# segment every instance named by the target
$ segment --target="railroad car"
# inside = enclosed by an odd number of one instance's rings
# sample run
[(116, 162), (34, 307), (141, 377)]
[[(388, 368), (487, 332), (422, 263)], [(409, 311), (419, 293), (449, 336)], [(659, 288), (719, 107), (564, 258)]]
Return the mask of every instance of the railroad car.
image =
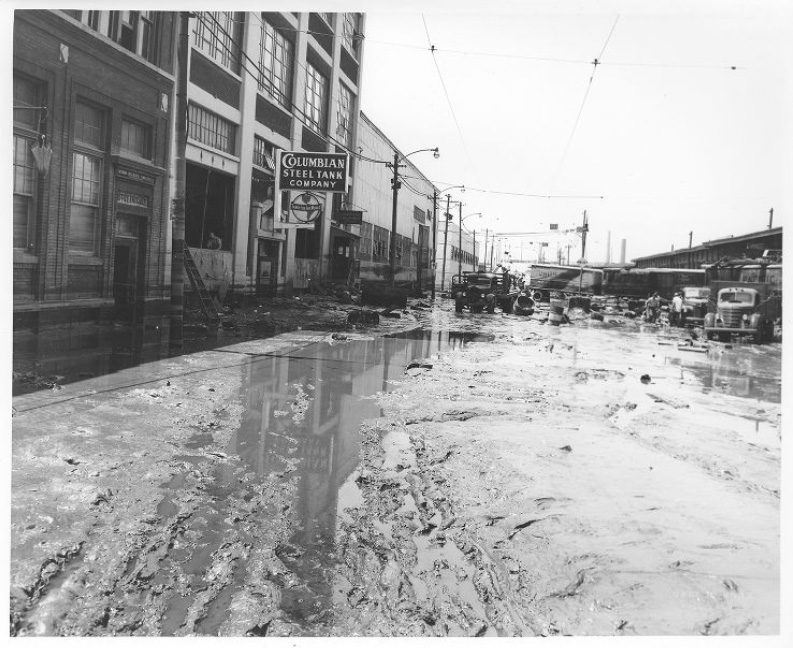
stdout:
[(536, 301), (549, 299), (552, 292), (572, 294), (600, 295), (602, 290), (603, 276), (603, 270), (591, 268), (581, 268), (577, 266), (567, 266), (543, 264), (532, 264), (529, 270), (529, 277), (528, 286), (532, 296)]

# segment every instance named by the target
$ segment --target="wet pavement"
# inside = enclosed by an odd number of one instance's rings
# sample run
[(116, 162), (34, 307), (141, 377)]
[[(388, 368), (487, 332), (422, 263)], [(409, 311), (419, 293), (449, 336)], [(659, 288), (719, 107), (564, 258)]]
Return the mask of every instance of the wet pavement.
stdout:
[[(552, 328), (539, 317), (457, 315), (445, 304), (420, 315), (424, 328), (392, 336), (288, 334), (271, 340), (249, 340), (15, 398), (12, 527), (12, 629), (18, 635), (76, 634), (258, 636), (336, 635), (495, 636), (566, 634), (767, 633), (779, 626), (772, 596), (778, 528), (781, 376), (781, 346), (721, 345), (694, 348), (686, 331), (647, 327), (615, 317)], [(659, 601), (681, 584), (665, 578), (644, 601), (623, 597), (616, 574), (609, 575), (611, 604), (591, 597), (580, 603), (603, 611), (588, 627), (573, 608), (586, 585), (609, 573), (617, 544), (637, 547), (620, 558), (652, 573), (658, 552), (716, 574), (720, 561), (744, 576), (729, 580), (749, 599), (731, 620), (723, 615), (736, 601), (709, 592), (702, 578), (689, 575), (686, 586), (712, 602), (703, 621), (693, 609), (670, 622), (677, 604)], [(677, 488), (661, 496), (630, 471), (651, 460), (654, 482), (689, 484), (701, 494), (701, 503)], [(717, 529), (731, 517), (716, 502), (719, 497), (733, 505), (732, 531), (715, 533), (696, 523), (683, 539), (679, 525), (700, 515)], [(621, 503), (615, 512), (594, 502), (581, 510), (586, 488)], [(685, 546), (721, 545), (716, 560), (687, 556)], [(649, 530), (632, 537), (623, 514), (631, 515)], [(752, 586), (752, 559), (772, 588)], [(639, 497), (654, 514), (643, 521), (629, 497)], [(539, 519), (555, 521), (556, 533), (533, 530)], [(578, 478), (567, 474), (561, 459), (580, 462)], [(625, 480), (620, 488), (605, 480), (610, 471)], [(596, 524), (588, 517), (599, 510), (609, 521)], [(526, 545), (540, 532), (542, 546)], [(628, 461), (613, 466), (610, 454)]]

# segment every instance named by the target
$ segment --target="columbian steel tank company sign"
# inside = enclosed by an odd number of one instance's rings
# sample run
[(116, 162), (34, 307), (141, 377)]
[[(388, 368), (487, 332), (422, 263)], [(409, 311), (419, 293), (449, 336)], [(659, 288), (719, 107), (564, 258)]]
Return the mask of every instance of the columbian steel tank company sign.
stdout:
[(279, 191), (287, 190), (318, 191), (341, 193), (347, 192), (349, 157), (347, 153), (326, 153), (283, 151), (277, 151), (276, 160), (276, 176), (279, 186)]

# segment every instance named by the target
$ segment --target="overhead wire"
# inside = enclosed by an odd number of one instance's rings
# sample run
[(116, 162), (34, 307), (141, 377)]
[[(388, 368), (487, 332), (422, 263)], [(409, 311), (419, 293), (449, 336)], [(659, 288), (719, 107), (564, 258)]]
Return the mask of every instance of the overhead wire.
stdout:
[[(240, 43), (235, 40), (216, 19), (207, 12), (199, 12), (195, 16), (202, 21), (207, 14), (223, 35), (228, 37), (229, 41), (237, 45), (239, 53), (224, 43), (219, 43), (230, 55), (235, 57), (241, 68), (255, 80), (259, 82), (259, 76), (252, 71), (244, 62), (243, 57), (257, 72), (262, 73), (262, 68), (245, 53)], [(552, 195), (502, 191), (468, 187), (466, 184), (465, 188), (473, 191), (522, 197), (550, 199), (559, 198), (573, 198), (602, 199), (603, 196)], [(344, 144), (328, 134), (318, 133), (312, 130), (315, 134), (327, 143), (337, 145), (359, 160), (377, 164), (390, 165), (390, 161), (371, 158), (351, 149)], [(296, 105), (292, 103), (292, 110), (296, 112), (295, 116), (299, 122), (307, 127), (312, 128), (311, 124), (299, 116), (306, 117), (305, 112), (299, 109)], [(427, 179), (401, 175), (402, 180), (406, 177), (425, 181)], [(462, 183), (450, 183), (438, 182), (438, 184), (458, 184)], [(256, 16), (257, 20), (262, 24), (261, 20)], [(429, 180), (434, 185), (435, 181)], [(306, 68), (298, 62), (301, 67)], [(426, 195), (420, 193), (416, 195)]]
[(593, 68), (592, 73), (587, 84), (586, 90), (574, 122), (573, 126), (562, 153), (559, 164), (552, 180), (551, 185), (553, 188), (560, 173), (579, 123), (584, 108), (591, 89), (596, 72), (606, 48), (617, 25), (620, 17), (618, 13), (615, 20), (598, 57), (592, 62)]
[(469, 163), (471, 163), (471, 158), (458, 120), (445, 82), (435, 55), (435, 48), (432, 43), (424, 14), (422, 14), (422, 18), (433, 62), (437, 71), (449, 108), (456, 126), (459, 137)]

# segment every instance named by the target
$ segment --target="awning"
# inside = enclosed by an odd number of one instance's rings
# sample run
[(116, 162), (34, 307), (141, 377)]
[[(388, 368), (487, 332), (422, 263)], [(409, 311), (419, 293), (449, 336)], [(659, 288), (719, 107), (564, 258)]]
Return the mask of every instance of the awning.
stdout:
[(335, 225), (331, 225), (331, 233), (334, 234), (346, 236), (352, 238), (356, 238), (360, 239), (362, 237), (359, 235), (339, 227)]

